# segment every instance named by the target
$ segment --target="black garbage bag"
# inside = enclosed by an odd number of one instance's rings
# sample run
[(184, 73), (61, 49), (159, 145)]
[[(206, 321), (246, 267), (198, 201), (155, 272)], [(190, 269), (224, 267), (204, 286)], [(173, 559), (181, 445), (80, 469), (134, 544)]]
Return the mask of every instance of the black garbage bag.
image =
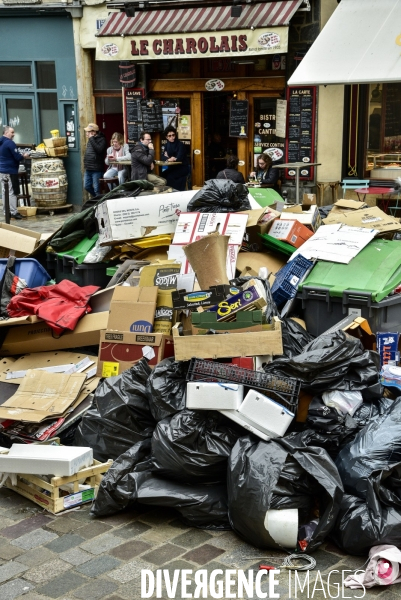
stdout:
[(238, 287), (243, 285), (247, 282), (252, 279), (256, 279), (260, 281), (264, 288), (266, 296), (267, 304), (266, 310), (263, 309), (263, 323), (271, 323), (274, 316), (279, 316), (278, 310), (272, 296), (271, 289), (269, 282), (259, 277), (244, 276), (240, 276), (230, 281), (230, 284)]
[(270, 442), (255, 441), (254, 437), (248, 436), (239, 439), (233, 449), (229, 460), (228, 477), (228, 494), (230, 523), (235, 531), (249, 543), (260, 548), (280, 548), (265, 527), (266, 512), (271, 509), (279, 509), (298, 508), (299, 526), (305, 525), (319, 515), (318, 523), (310, 541), (300, 546), (300, 550), (310, 552), (318, 547), (334, 526), (343, 493), (342, 483), (335, 465), (323, 448), (298, 446), (285, 438), (277, 439)]
[(161, 476), (177, 480), (183, 483), (222, 483), (226, 481), (227, 467), (227, 460), (239, 436), (226, 422), (223, 416), (215, 411), (194, 411), (186, 409), (166, 419), (159, 422), (153, 433), (152, 442), (152, 449), (153, 471)]
[(288, 358), (291, 358), (300, 354), (303, 350), (314, 338), (311, 334), (307, 332), (305, 328), (296, 321), (291, 318), (283, 318), (281, 323), (283, 347), (283, 355)]
[(155, 420), (159, 421), (185, 408), (186, 404), (186, 388), (187, 384), (186, 377), (189, 362), (184, 361), (175, 361), (174, 358), (166, 358), (156, 365), (148, 379), (146, 386), (147, 395), (151, 412)]
[(369, 400), (381, 397), (381, 388), (379, 375), (380, 367), (380, 358), (377, 352), (364, 350), (361, 341), (347, 334), (341, 330), (321, 335), (306, 345), (301, 353), (291, 358), (280, 357), (264, 367), (264, 371), (282, 376), (295, 377), (301, 381), (301, 387), (306, 393), (317, 394), (332, 390), (361, 391), (364, 399)]
[[(337, 458), (336, 464), (343, 482), (346, 493), (365, 499), (370, 488), (369, 480), (374, 473), (382, 472), (387, 485), (390, 471), (401, 463), (401, 397), (398, 397), (385, 411), (367, 424), (358, 434), (352, 442), (342, 449)], [(399, 491), (401, 501), (401, 487)]]
[(246, 210), (250, 210), (251, 206), (248, 199), (248, 190), (246, 186), (242, 184), (236, 183), (230, 180), (210, 179), (205, 184), (201, 190), (196, 194), (192, 198), (188, 204), (187, 211), (192, 212), (221, 213), (234, 212)]
[(151, 372), (147, 361), (144, 357), (135, 365), (120, 375), (102, 380), (95, 393), (93, 404), (84, 416), (76, 434), (76, 445), (89, 446), (93, 449), (94, 457), (99, 460), (115, 459), (137, 442), (141, 441), (151, 436), (156, 424), (151, 414), (145, 388), (146, 382)]
[(138, 504), (168, 507), (176, 509), (185, 523), (190, 526), (208, 529), (231, 529), (228, 519), (227, 496), (226, 485), (195, 485), (191, 486), (163, 479), (151, 472), (151, 461), (147, 458), (150, 448), (150, 439), (136, 444), (117, 459), (103, 478), (95, 501), (91, 510), (91, 514), (98, 517), (109, 515), (127, 508), (133, 508)]
[(307, 428), (300, 432), (295, 432), (286, 436), (286, 439), (297, 445), (316, 446), (324, 448), (333, 460), (336, 459), (341, 449), (354, 440), (358, 432), (370, 421), (380, 415), (392, 404), (392, 400), (387, 398), (383, 398), (370, 402), (364, 402), (355, 412), (353, 416), (340, 414), (333, 408), (326, 406), (320, 397), (315, 397), (311, 402), (309, 407), (307, 419), (305, 424)]

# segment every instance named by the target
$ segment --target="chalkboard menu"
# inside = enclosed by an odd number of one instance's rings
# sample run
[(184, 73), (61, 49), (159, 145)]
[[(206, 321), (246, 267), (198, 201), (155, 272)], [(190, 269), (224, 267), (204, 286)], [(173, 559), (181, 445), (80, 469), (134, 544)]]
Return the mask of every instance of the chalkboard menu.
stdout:
[(162, 108), (160, 100), (141, 100), (140, 105), (142, 116), (143, 130), (150, 132), (160, 132), (164, 130), (163, 123), (163, 119)]
[(385, 116), (384, 139), (384, 152), (398, 151), (401, 146), (401, 87), (399, 83), (390, 83), (386, 85), (385, 102)]
[(231, 100), (230, 103), (229, 126), (229, 137), (242, 138), (246, 138), (248, 135), (248, 110), (249, 106), (247, 100)]
[[(307, 180), (314, 180), (314, 167), (308, 167), (309, 163), (314, 162), (315, 126), (316, 87), (287, 88), (288, 125), (287, 123), (287, 142), (285, 162), (289, 163), (294, 162), (304, 162), (305, 168), (300, 170), (300, 179)], [(295, 173), (288, 169), (286, 171), (286, 177), (290, 178), (295, 176)]]
[(142, 88), (130, 89), (123, 88), (123, 93), (124, 128), (125, 141), (129, 144), (131, 151), (133, 146), (139, 139), (139, 135), (143, 128), (142, 123), (141, 107), (140, 102), (144, 95), (144, 91)]

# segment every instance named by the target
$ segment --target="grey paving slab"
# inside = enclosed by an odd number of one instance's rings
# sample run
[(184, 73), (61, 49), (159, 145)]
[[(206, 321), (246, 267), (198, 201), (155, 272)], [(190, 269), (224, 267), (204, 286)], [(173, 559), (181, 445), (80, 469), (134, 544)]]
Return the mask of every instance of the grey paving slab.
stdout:
[(114, 530), (113, 533), (115, 535), (121, 537), (125, 539), (130, 539), (137, 536), (142, 534), (150, 530), (151, 528), (150, 526), (145, 524), (140, 521), (135, 521), (123, 527), (118, 527), (120, 528)]
[(10, 561), (0, 567), (0, 584), (26, 571), (28, 568), (27, 566), (17, 562)]
[(7, 541), (3, 538), (0, 537), (0, 558), (6, 560), (12, 560), (25, 552), (20, 548), (18, 548), (12, 545)]
[(95, 537), (107, 532), (112, 529), (112, 526), (99, 521), (95, 521), (83, 526), (79, 529), (79, 535), (83, 538), (88, 540)]
[(122, 543), (122, 539), (119, 538), (111, 534), (107, 533), (87, 541), (81, 544), (80, 547), (84, 550), (96, 555), (101, 554), (116, 547)]
[(46, 547), (53, 552), (57, 553), (61, 553), (66, 551), (72, 548), (78, 547), (85, 539), (76, 534), (65, 534), (47, 544), (46, 543)]
[(40, 546), (57, 538), (59, 538), (57, 534), (46, 531), (42, 529), (38, 529), (34, 531), (24, 535), (11, 541), (10, 543), (25, 550), (29, 550), (36, 547)]
[(76, 571), (80, 572), (88, 577), (96, 577), (103, 574), (115, 569), (122, 564), (122, 561), (115, 558), (106, 554), (93, 559), (80, 566), (76, 567)]
[(204, 543), (213, 539), (211, 535), (205, 531), (196, 529), (193, 529), (185, 533), (179, 535), (170, 540), (174, 544), (182, 546), (187, 549), (194, 548)]
[(32, 568), (40, 565), (44, 563), (57, 558), (57, 554), (52, 552), (45, 547), (41, 547), (39, 552), (37, 548), (34, 548), (17, 557), (16, 561), (28, 566)]
[(50, 524), (46, 526), (46, 529), (53, 531), (57, 533), (62, 534), (69, 533), (83, 527), (83, 523), (79, 521), (75, 521), (75, 520), (64, 517), (60, 517), (53, 520)]
[(73, 548), (64, 552), (59, 555), (60, 559), (64, 560), (73, 565), (80, 565), (92, 559), (93, 557), (92, 555), (85, 552), (79, 548)]
[(70, 564), (57, 558), (56, 559), (45, 563), (41, 565), (31, 569), (24, 574), (24, 578), (35, 583), (40, 584), (50, 580), (60, 575), (73, 567)]
[(13, 600), (18, 597), (23, 596), (28, 593), (32, 589), (34, 589), (34, 585), (22, 579), (15, 579), (4, 584), (0, 586), (0, 596), (1, 600)]
[(110, 594), (115, 591), (119, 587), (116, 583), (100, 578), (95, 581), (89, 583), (73, 593), (74, 597), (84, 600), (100, 600), (106, 597), (110, 600)]
[(68, 593), (74, 591), (89, 581), (74, 571), (69, 571), (57, 577), (40, 587), (38, 587), (36, 591), (40, 594), (53, 598), (63, 598), (63, 595), (67, 596)]
[(123, 584), (129, 582), (134, 579), (140, 577), (142, 569), (147, 569), (152, 571), (155, 569), (155, 565), (152, 564), (138, 558), (138, 559), (131, 561), (109, 573), (107, 576)]

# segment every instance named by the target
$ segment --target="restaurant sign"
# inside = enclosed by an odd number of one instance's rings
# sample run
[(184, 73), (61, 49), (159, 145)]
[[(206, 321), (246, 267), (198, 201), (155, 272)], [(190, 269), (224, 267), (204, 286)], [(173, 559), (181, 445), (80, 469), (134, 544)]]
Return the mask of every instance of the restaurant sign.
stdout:
[(288, 27), (267, 27), (266, 28), (238, 30), (229, 30), (217, 32), (202, 32), (155, 35), (115, 36), (98, 37), (96, 60), (142, 60), (204, 58), (260, 56), (268, 54), (286, 53), (288, 46)]

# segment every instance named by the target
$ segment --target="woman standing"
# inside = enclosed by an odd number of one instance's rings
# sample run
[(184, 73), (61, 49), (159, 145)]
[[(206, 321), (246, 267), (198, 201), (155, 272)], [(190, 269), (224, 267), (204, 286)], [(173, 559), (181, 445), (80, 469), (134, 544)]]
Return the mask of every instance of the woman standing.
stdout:
[[(107, 150), (107, 154), (105, 162), (109, 167), (103, 177), (106, 179), (110, 179), (118, 176), (119, 181), (119, 185), (125, 183), (128, 175), (126, 165), (118, 165), (114, 164), (110, 165), (110, 161), (114, 163), (123, 160), (131, 161), (131, 156), (128, 144), (124, 144), (124, 139), (122, 133), (114, 132), (110, 141), (111, 145)], [(112, 190), (112, 184), (108, 184), (109, 189)]]
[(261, 154), (257, 159), (257, 170), (249, 174), (252, 177), (256, 177), (259, 183), (267, 187), (275, 188), (279, 177), (279, 169), (275, 168), (272, 168), (272, 160), (270, 156), (266, 154)]
[(167, 184), (179, 191), (184, 191), (186, 188), (186, 182), (189, 171), (189, 166), (185, 146), (178, 138), (176, 130), (174, 127), (170, 126), (166, 128), (164, 133), (167, 140), (164, 155), (165, 160), (171, 163), (178, 162), (183, 164), (168, 167), (163, 173), (167, 180)]

